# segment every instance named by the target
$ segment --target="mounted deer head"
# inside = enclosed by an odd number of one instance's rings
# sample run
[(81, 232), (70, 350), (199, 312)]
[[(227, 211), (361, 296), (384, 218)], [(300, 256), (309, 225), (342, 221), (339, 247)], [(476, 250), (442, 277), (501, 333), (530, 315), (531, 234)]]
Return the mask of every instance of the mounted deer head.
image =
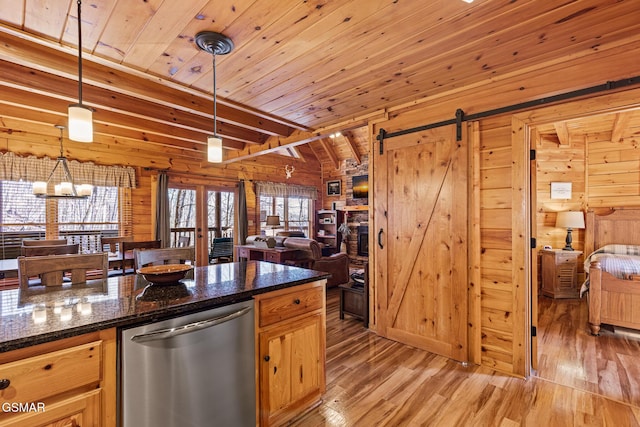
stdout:
[(285, 167), (286, 179), (288, 179), (292, 177), (292, 173), (295, 171), (295, 167), (294, 166), (286, 165)]

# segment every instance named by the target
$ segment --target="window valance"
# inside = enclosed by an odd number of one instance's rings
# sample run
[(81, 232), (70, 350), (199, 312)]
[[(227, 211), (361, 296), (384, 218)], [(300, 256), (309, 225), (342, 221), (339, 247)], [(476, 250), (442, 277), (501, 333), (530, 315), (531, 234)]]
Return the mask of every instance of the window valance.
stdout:
[[(74, 181), (78, 183), (82, 182), (96, 186), (131, 188), (136, 188), (135, 171), (132, 167), (95, 165), (91, 162), (68, 161), (69, 169)], [(22, 157), (11, 152), (7, 152), (0, 155), (0, 180), (17, 181), (47, 181), (51, 172), (57, 160), (46, 157), (38, 158), (34, 156)]]
[(313, 200), (317, 200), (317, 188), (310, 186), (292, 185), (288, 184), (271, 182), (255, 182), (257, 197), (263, 196), (278, 197), (292, 197), (307, 198)]

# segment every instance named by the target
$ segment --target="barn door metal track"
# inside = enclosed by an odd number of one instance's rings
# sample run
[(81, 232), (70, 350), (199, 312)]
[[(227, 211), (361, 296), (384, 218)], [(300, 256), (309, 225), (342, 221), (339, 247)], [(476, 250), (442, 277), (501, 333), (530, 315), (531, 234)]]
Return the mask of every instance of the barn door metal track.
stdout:
[(462, 109), (456, 110), (455, 118), (395, 132), (388, 133), (381, 128), (379, 134), (376, 138), (380, 143), (380, 154), (383, 154), (383, 145), (384, 139), (386, 139), (444, 126), (455, 124), (457, 128), (456, 133), (457, 141), (462, 140), (462, 122), (475, 120), (492, 116), (539, 106), (588, 95), (640, 84), (640, 75), (616, 81), (609, 81), (603, 84), (564, 93), (552, 96), (529, 101), (486, 111), (469, 115), (465, 115)]

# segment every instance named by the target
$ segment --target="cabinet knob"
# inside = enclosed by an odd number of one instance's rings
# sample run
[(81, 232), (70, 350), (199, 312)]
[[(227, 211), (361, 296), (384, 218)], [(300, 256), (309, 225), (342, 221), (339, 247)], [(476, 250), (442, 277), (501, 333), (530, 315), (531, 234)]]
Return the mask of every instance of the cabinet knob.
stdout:
[(10, 385), (10, 380), (8, 379), (0, 379), (0, 390), (2, 390), (7, 389)]
[(270, 360), (270, 356), (266, 355), (265, 357), (264, 355), (264, 361), (268, 362)]
[(296, 298), (294, 301), (295, 304), (298, 305), (301, 303), (300, 299)]

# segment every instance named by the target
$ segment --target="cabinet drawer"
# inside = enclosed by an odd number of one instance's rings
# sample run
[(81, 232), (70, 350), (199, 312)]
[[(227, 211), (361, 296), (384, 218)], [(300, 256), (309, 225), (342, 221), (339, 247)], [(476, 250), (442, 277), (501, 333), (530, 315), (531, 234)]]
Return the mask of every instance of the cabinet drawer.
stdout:
[(269, 262), (278, 263), (280, 262), (280, 254), (272, 252), (266, 252), (265, 255), (264, 260)]
[(309, 312), (323, 308), (323, 288), (316, 287), (297, 290), (287, 293), (271, 297), (264, 297), (257, 300), (258, 306), (259, 326), (263, 327)]
[(83, 386), (100, 381), (102, 345), (102, 340), (82, 345), (0, 365), (0, 379), (9, 380), (9, 386), (0, 392), (0, 402), (34, 402)]
[(248, 259), (250, 255), (250, 253), (249, 249), (244, 248), (240, 248), (237, 250), (237, 254), (238, 258), (246, 258)]

